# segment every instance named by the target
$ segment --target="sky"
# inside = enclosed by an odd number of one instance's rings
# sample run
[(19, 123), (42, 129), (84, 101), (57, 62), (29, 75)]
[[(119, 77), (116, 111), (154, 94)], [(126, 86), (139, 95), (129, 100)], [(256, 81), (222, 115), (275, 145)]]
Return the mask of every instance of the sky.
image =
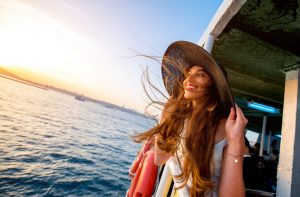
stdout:
[(148, 67), (150, 80), (164, 92), (165, 92), (160, 74), (160, 64), (145, 57), (136, 56), (136, 54), (143, 54), (157, 57), (161, 57), (168, 45), (177, 40), (185, 40), (197, 43), (220, 5), (223, 1), (219, 0), (204, 1), (200, 0), (183, 1), (179, 0), (130, 0), (126, 1), (122, 0), (0, 0), (0, 65), (41, 83), (63, 88), (117, 105), (131, 108), (143, 113), (146, 105), (150, 102), (144, 92), (141, 81), (143, 71)]

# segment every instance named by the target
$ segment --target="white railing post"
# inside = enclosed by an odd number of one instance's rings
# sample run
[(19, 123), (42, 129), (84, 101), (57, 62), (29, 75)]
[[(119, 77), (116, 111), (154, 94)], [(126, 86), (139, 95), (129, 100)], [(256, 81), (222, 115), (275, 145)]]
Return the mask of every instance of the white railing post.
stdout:
[(260, 144), (259, 156), (263, 156), (264, 144), (264, 140), (266, 129), (267, 120), (267, 116), (265, 114), (263, 117), (263, 125), (261, 137), (261, 143), (260, 141), (261, 146)]

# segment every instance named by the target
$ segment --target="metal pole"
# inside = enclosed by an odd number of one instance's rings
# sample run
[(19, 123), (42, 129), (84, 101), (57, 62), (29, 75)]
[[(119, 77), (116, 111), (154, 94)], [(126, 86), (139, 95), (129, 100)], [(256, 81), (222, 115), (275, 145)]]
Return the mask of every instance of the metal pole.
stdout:
[(270, 130), (269, 132), (268, 143), (268, 147), (267, 152), (269, 156), (270, 152), (271, 138), (272, 133)]
[(264, 144), (264, 138), (266, 130), (267, 117), (268, 116), (264, 115), (263, 120), (263, 125), (261, 137), (261, 140), (260, 145), (261, 143), (260, 147), (259, 156), (263, 156)]
[(208, 52), (211, 53), (215, 39), (215, 37), (213, 35), (209, 34), (203, 48)]

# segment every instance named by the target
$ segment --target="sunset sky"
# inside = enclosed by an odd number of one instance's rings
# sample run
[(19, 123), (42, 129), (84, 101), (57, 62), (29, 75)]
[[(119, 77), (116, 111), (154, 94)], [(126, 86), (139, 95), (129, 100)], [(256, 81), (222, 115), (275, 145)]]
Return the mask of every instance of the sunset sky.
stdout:
[(135, 51), (146, 55), (161, 56), (168, 45), (172, 42), (178, 40), (186, 40), (194, 42), (198, 42), (202, 34), (222, 1), (218, 0), (207, 1), (195, 0), (190, 1), (170, 0), (130, 0), (126, 1), (122, 0), (0, 0), (0, 66), (4, 66), (38, 82), (67, 89), (114, 104), (121, 105), (143, 112), (148, 100), (144, 93), (141, 83), (142, 68), (149, 66), (151, 79), (163, 89), (160, 73), (160, 65), (141, 57), (132, 57)]

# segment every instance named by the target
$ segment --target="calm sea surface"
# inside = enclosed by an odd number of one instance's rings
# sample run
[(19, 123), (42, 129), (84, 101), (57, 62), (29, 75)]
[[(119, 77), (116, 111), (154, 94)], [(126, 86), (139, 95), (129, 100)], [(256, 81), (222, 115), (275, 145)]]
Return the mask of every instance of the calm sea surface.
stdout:
[(128, 135), (143, 131), (154, 125), (153, 121), (140, 116), (108, 108), (99, 104), (79, 101), (70, 96), (52, 91), (48, 91), (0, 78), (0, 196), (124, 196), (129, 185), (128, 170), (140, 146), (129, 140)]

